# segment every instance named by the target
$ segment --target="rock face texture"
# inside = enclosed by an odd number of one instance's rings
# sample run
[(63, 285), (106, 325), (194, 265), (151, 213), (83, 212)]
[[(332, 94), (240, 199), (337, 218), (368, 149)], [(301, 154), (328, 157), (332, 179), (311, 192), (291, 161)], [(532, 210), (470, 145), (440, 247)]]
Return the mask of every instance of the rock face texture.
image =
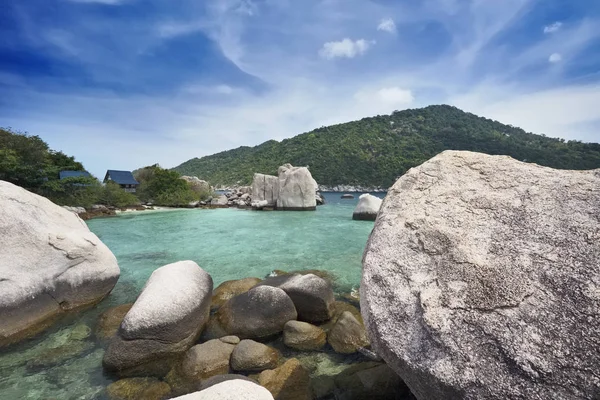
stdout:
[(328, 337), (328, 342), (336, 352), (344, 354), (349, 354), (357, 352), (360, 348), (368, 346), (369, 342), (364, 325), (349, 311), (343, 311), (329, 332)]
[(211, 307), (215, 309), (221, 306), (230, 299), (235, 296), (242, 293), (246, 292), (256, 285), (261, 282), (261, 279), (253, 277), (236, 280), (232, 280), (224, 282), (217, 287), (213, 292), (212, 301), (212, 305)]
[(202, 180), (195, 176), (181, 176), (181, 180), (182, 179), (189, 183), (192, 189), (197, 192), (210, 192), (210, 186), (208, 182), (204, 180)]
[(353, 220), (370, 220), (374, 221), (376, 218), (382, 203), (382, 199), (379, 198), (367, 193), (363, 194), (359, 197), (359, 201), (353, 213)]
[(319, 350), (326, 344), (326, 334), (324, 330), (318, 327), (305, 322), (295, 321), (290, 321), (285, 324), (283, 333), (284, 339), (284, 344), (289, 347), (298, 350), (304, 351)]
[(361, 292), (361, 307), (374, 349), (404, 380), (418, 399), (567, 399), (600, 397), (600, 317), (600, 171), (560, 171), (516, 161), (508, 157), (448, 151), (411, 170), (396, 182), (387, 195), (364, 253)]
[(230, 357), (236, 346), (232, 344), (226, 343), (218, 339), (213, 339), (201, 344), (196, 345), (187, 351), (182, 362), (181, 371), (186, 379), (199, 382), (213, 376), (225, 374), (229, 373)]
[(279, 181), (278, 177), (274, 176), (255, 173), (253, 178), (252, 189), (252, 197), (253, 201), (267, 201), (267, 204), (274, 206), (277, 204), (277, 200), (279, 195)]
[(282, 332), (285, 323), (298, 317), (294, 304), (288, 295), (281, 289), (269, 286), (257, 286), (249, 291), (234, 297), (224, 304), (217, 312), (214, 319), (224, 333), (237, 336), (243, 339), (258, 339), (266, 337)]
[(88, 229), (86, 224), (76, 215), (42, 197), (7, 182), (0, 181), (0, 322), (0, 347), (20, 340), (36, 333), (51, 325), (54, 319), (63, 312), (94, 304), (103, 299), (112, 289), (118, 280), (120, 272), (116, 259), (109, 249)]
[(307, 167), (294, 167), (290, 164), (286, 164), (278, 168), (278, 175), (279, 195), (277, 201), (277, 206), (278, 210), (316, 210), (316, 201), (315, 194), (317, 190), (317, 186), (315, 181), (309, 171)]
[(161, 267), (154, 271), (134, 304), (123, 320), (115, 338), (113, 338), (104, 356), (103, 364), (106, 369), (123, 374), (152, 373), (160, 374), (168, 371), (170, 358), (177, 356), (191, 347), (198, 338), (209, 317), (213, 282), (211, 277), (193, 261), (182, 261)]

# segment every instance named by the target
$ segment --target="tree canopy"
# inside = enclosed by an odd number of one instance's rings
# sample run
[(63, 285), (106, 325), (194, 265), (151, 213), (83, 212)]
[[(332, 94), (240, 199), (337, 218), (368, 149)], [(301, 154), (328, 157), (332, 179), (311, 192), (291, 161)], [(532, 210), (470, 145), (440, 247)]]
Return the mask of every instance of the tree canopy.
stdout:
[(441, 105), (417, 109), (406, 110), (317, 129), (279, 142), (272, 140), (254, 147), (243, 147), (200, 158), (190, 159), (173, 169), (185, 175), (193, 175), (217, 185), (250, 184), (255, 172), (276, 174), (278, 166), (288, 162), (300, 166), (309, 166), (313, 176), (319, 184), (330, 185), (344, 184), (389, 187), (410, 168), (418, 165), (445, 150), (470, 150), (495, 155), (509, 155), (516, 159), (560, 169), (589, 169), (600, 168), (600, 144), (557, 139), (526, 132), (522, 129), (464, 112), (456, 107)]

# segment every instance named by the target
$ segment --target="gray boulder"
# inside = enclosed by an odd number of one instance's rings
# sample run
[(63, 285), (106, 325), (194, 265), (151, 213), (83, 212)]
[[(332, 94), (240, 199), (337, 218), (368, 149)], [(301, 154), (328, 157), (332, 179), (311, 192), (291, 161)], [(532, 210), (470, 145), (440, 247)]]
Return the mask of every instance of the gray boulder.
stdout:
[(374, 221), (376, 218), (382, 203), (382, 199), (367, 193), (363, 194), (359, 197), (359, 201), (353, 213), (353, 220), (367, 220)]
[(112, 289), (118, 280), (120, 273), (116, 258), (78, 216), (42, 197), (29, 192), (8, 182), (0, 181), (0, 235), (2, 239), (0, 246), (0, 347), (16, 342), (35, 334), (48, 327), (60, 314), (93, 305), (103, 299)]
[(107, 370), (124, 375), (165, 374), (170, 368), (170, 362), (188, 349), (195, 343), (208, 320), (213, 285), (212, 278), (193, 261), (182, 261), (161, 267), (154, 271), (134, 304), (123, 320), (116, 336), (112, 339), (103, 359), (103, 365)]
[(236, 345), (227, 343), (218, 339), (213, 339), (201, 344), (195, 345), (186, 352), (181, 365), (181, 373), (188, 381), (199, 382), (213, 376), (215, 376), (229, 373), (230, 357), (236, 346)]
[(193, 191), (198, 192), (202, 192), (206, 193), (210, 192), (210, 186), (208, 182), (204, 180), (202, 180), (195, 176), (181, 176), (181, 180), (182, 179), (189, 183), (189, 184)]
[(278, 168), (278, 177), (279, 193), (277, 201), (277, 210), (283, 210), (300, 211), (316, 209), (316, 200), (315, 195), (318, 188), (307, 167), (294, 167), (290, 164), (286, 164)]
[(212, 329), (231, 335), (235, 335), (243, 339), (258, 339), (270, 336), (282, 332), (286, 322), (297, 319), (297, 314), (294, 304), (288, 295), (281, 289), (269, 286), (259, 286), (232, 298), (219, 308), (212, 321), (219, 326)]
[(367, 335), (364, 325), (349, 311), (344, 311), (339, 317), (331, 329), (328, 334), (328, 342), (337, 353), (346, 354), (356, 353), (361, 348), (369, 345), (369, 341)]
[(326, 344), (326, 334), (324, 330), (318, 327), (305, 322), (297, 321), (290, 321), (285, 324), (283, 335), (284, 344), (289, 347), (297, 350), (304, 351), (319, 350)]
[(189, 394), (174, 398), (173, 400), (253, 400), (273, 400), (273, 397), (269, 391), (263, 387), (253, 382), (243, 379), (236, 379), (232, 380), (227, 380), (209, 387), (203, 390)]
[(272, 369), (277, 367), (280, 357), (278, 351), (266, 345), (249, 339), (244, 339), (235, 348), (231, 356), (231, 367), (234, 371), (255, 372), (259, 372), (268, 369)]
[(268, 202), (264, 205), (276, 205), (279, 194), (279, 182), (278, 177), (274, 176), (255, 173), (253, 178), (252, 189), (252, 200), (255, 202), (265, 201)]
[(505, 156), (491, 156), (468, 152), (447, 151), (411, 170), (396, 182), (384, 201), (364, 254), (361, 293), (361, 308), (375, 350), (403, 379), (418, 399), (566, 399), (600, 398), (600, 279), (600, 171), (564, 171), (523, 163)]
[(259, 284), (281, 288), (292, 299), (298, 314), (298, 319), (309, 322), (323, 322), (333, 317), (335, 301), (332, 286), (330, 282), (311, 273), (302, 275), (303, 274), (287, 274), (266, 279)]
[(211, 205), (221, 207), (226, 207), (228, 203), (228, 198), (224, 195), (220, 195), (215, 198), (212, 198), (210, 202)]

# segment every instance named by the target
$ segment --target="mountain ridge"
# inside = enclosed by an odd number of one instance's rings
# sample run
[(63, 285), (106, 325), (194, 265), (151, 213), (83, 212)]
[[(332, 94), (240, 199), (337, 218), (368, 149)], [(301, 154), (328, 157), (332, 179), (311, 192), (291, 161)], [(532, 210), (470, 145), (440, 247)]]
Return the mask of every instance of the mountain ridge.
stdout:
[(569, 141), (526, 132), (522, 129), (465, 112), (455, 107), (446, 105), (434, 105), (423, 108), (396, 111), (389, 115), (381, 115), (315, 129), (281, 141), (270, 140), (253, 147), (243, 146), (204, 157), (191, 159), (172, 169), (184, 175), (193, 175), (217, 185), (241, 185), (251, 183), (254, 172), (275, 174), (279, 166), (285, 163), (309, 167), (313, 176), (319, 184), (328, 186), (347, 185), (367, 187), (388, 187), (410, 168), (418, 165), (444, 150), (467, 150), (493, 154), (504, 154), (520, 160), (561, 169), (589, 169), (600, 168), (600, 144)]

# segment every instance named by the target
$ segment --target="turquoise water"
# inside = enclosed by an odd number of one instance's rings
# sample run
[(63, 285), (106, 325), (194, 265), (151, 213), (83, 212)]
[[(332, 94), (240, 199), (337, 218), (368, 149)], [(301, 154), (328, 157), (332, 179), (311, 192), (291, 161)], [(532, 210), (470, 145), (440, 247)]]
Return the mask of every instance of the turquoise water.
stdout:
[(252, 276), (263, 277), (276, 269), (287, 271), (309, 269), (326, 270), (334, 274), (337, 291), (348, 292), (360, 283), (362, 252), (374, 223), (350, 219), (357, 200), (340, 200), (340, 194), (326, 194), (327, 204), (318, 208), (317, 212), (257, 212), (236, 209), (147, 211), (126, 213), (114, 218), (88, 220), (89, 227), (115, 254), (121, 268), (121, 278), (110, 296), (94, 309), (69, 317), (38, 337), (3, 351), (0, 355), (0, 399), (105, 399), (104, 388), (113, 380), (103, 374), (101, 364), (105, 343), (98, 342), (94, 336), (95, 324), (100, 313), (112, 306), (134, 301), (152, 271), (163, 265), (180, 260), (194, 260), (212, 276), (216, 286), (223, 281)]

